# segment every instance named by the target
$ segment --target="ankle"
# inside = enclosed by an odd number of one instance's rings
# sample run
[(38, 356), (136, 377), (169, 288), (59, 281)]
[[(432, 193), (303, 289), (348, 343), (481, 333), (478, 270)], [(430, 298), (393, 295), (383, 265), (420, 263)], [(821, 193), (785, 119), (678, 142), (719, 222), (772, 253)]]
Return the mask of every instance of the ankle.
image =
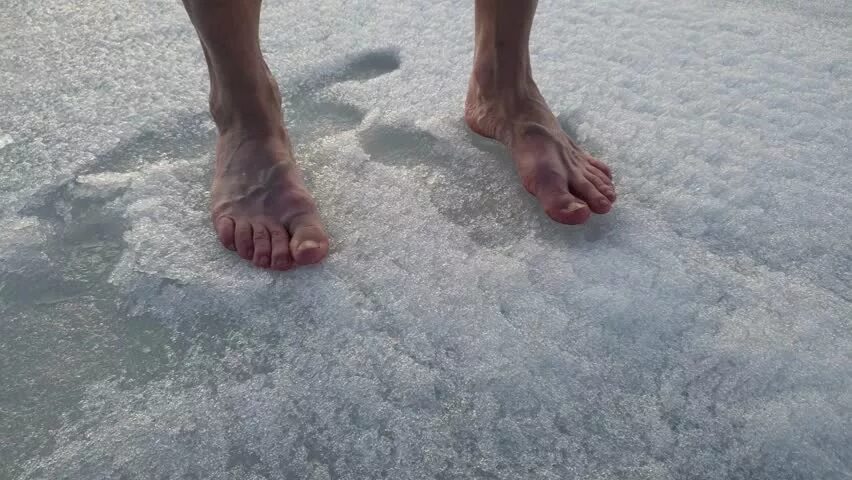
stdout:
[(513, 103), (538, 96), (539, 92), (533, 79), (528, 57), (502, 54), (498, 51), (483, 53), (477, 53), (474, 60), (474, 64), (471, 76), (471, 88), (476, 90), (478, 95), (488, 98), (503, 99)]
[(245, 79), (237, 84), (233, 83), (221, 89), (215, 81), (211, 88), (210, 99), (210, 111), (220, 133), (224, 134), (230, 131), (244, 131), (255, 132), (259, 134), (272, 134), (283, 128), (283, 124), (280, 92), (274, 79), (268, 73), (253, 79)]
[(465, 104), (465, 115), (469, 125), (486, 122), (495, 125), (483, 128), (492, 134), (484, 133), (478, 128), (473, 129), (479, 133), (491, 137), (497, 137), (500, 129), (496, 126), (533, 111), (548, 109), (530, 73), (511, 82), (498, 82), (494, 80), (494, 72), (489, 70), (493, 66), (476, 64), (470, 80), (468, 92)]

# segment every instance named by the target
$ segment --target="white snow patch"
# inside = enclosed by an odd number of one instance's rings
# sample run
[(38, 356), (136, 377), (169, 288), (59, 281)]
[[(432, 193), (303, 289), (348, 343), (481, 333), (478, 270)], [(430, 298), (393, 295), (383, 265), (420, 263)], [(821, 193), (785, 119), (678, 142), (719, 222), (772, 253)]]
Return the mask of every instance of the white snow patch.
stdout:
[(13, 139), (10, 135), (6, 134), (1, 134), (0, 132), (0, 149), (1, 149), (15, 142)]

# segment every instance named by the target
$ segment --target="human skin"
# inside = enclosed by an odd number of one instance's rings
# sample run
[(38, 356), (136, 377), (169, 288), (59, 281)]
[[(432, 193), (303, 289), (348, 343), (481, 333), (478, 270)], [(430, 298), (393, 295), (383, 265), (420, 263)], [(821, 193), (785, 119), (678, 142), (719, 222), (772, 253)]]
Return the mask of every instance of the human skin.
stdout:
[[(201, 41), (210, 77), (210, 111), (218, 130), (214, 178), (211, 190), (211, 219), (221, 243), (258, 267), (280, 270), (317, 263), (327, 256), (329, 242), (314, 201), (304, 184), (283, 119), (280, 91), (261, 53), (258, 33), (262, 0), (182, 0)], [(537, 0), (476, 0), (474, 63), (465, 104), (465, 121), (474, 132), (501, 142), (510, 151), (525, 189), (535, 196), (547, 214), (558, 223), (583, 224), (593, 213), (607, 213), (616, 199), (609, 168), (582, 150), (562, 129), (533, 81), (529, 53), (529, 38)]]

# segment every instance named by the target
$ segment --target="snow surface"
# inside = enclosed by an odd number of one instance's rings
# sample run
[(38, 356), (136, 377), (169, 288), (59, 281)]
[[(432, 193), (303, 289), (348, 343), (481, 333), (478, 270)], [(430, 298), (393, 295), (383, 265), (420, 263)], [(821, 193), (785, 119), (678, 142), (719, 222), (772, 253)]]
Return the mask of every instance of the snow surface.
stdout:
[(334, 242), (325, 265), (284, 274), (258, 271), (217, 245), (206, 212), (213, 128), (205, 111), (207, 80), (199, 45), (178, 1), (5, 0), (0, 25), (0, 367), (0, 478), (392, 479), (852, 479), (852, 234), (852, 151), (852, 9), (847, 1), (542, 1), (533, 36), (534, 71), (544, 93), (570, 133), (613, 167), (620, 198), (613, 212), (579, 228), (551, 224), (521, 187), (502, 149), (465, 131), (460, 115), (471, 56), (472, 1), (266, 1), (262, 45), (283, 89), (297, 150)]

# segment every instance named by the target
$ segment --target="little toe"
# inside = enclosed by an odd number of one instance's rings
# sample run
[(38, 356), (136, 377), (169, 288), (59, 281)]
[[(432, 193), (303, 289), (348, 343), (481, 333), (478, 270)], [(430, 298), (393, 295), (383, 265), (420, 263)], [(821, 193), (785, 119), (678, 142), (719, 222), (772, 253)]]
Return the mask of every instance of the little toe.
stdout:
[(575, 178), (571, 183), (570, 188), (573, 193), (587, 204), (594, 213), (600, 214), (604, 214), (610, 211), (612, 204), (597, 188), (594, 184), (584, 178)]
[(235, 239), (235, 223), (233, 219), (229, 217), (220, 217), (215, 223), (215, 228), (220, 241), (224, 247), (230, 250), (236, 250)]
[(290, 248), (291, 255), (297, 265), (306, 265), (316, 263), (320, 261), (327, 255), (328, 249), (328, 239), (317, 216), (312, 214), (298, 219), (291, 223), (290, 228), (291, 235)]
[(596, 176), (598, 178), (604, 183), (613, 187), (613, 183), (611, 178), (598, 168), (591, 164), (589, 164), (586, 170), (587, 174)]
[(269, 268), (270, 264), (271, 247), (270, 234), (266, 227), (260, 223), (255, 223), (252, 225), (253, 237), (253, 254), (252, 263), (256, 266), (262, 268)]
[(268, 229), (270, 233), (271, 243), (271, 268), (278, 270), (286, 270), (292, 267), (293, 261), (290, 254), (289, 245), (290, 240), (289, 235), (285, 229), (280, 225), (268, 225)]
[(236, 221), (235, 236), (235, 243), (238, 254), (244, 259), (251, 260), (254, 252), (254, 248), (252, 234), (252, 225), (246, 220), (241, 219)]
[(612, 172), (610, 168), (604, 163), (597, 159), (593, 157), (588, 157), (589, 163), (605, 174), (604, 175), (610, 179), (612, 179)]

